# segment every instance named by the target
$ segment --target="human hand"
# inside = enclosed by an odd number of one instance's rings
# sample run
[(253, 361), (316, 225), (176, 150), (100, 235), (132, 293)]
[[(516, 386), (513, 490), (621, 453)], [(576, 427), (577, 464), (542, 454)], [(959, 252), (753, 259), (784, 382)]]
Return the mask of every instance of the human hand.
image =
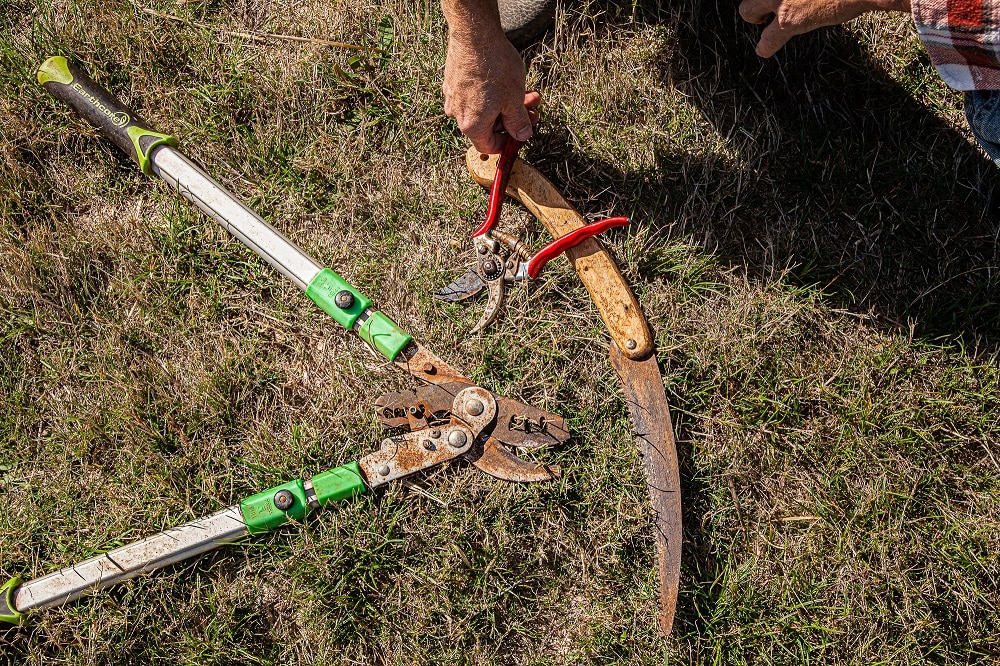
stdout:
[(818, 28), (842, 24), (870, 11), (910, 11), (910, 0), (742, 0), (738, 10), (743, 19), (754, 24), (767, 24), (762, 33), (755, 52), (764, 59), (774, 55), (794, 36), (806, 33)]
[(462, 133), (469, 137), (475, 147), (483, 153), (500, 153), (504, 141), (503, 130), (521, 142), (532, 137), (532, 127), (538, 120), (538, 107), (542, 99), (538, 92), (525, 90), (525, 68), (519, 54), (501, 32), (491, 37), (481, 34), (468, 39), (454, 33), (450, 34), (442, 89), (445, 97), (444, 113), (456, 120)]

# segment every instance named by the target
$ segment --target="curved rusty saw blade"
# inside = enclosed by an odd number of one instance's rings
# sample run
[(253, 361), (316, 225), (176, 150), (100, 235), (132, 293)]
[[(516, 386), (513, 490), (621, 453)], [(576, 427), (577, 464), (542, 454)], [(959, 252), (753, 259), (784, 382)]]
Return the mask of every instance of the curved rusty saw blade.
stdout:
[[(663, 383), (656, 359), (655, 342), (639, 303), (614, 261), (597, 238), (592, 238), (565, 252), (566, 256), (573, 265), (591, 296), (612, 338), (611, 361), (619, 377), (635, 428), (639, 448), (642, 455), (653, 512), (660, 589), (658, 626), (662, 634), (668, 635), (672, 627), (679, 587), (682, 539), (682, 520), (679, 472), (672, 424)], [(553, 237), (560, 237), (586, 224), (585, 220), (550, 181), (530, 165), (518, 158), (512, 168), (506, 193), (522, 203), (546, 228)], [(496, 156), (484, 155), (471, 147), (466, 158), (471, 175), (481, 186), (490, 187), (496, 170)]]
[(642, 457), (653, 513), (660, 587), (659, 602), (660, 606), (659, 629), (665, 636), (672, 628), (678, 593), (683, 532), (679, 469), (675, 440), (667, 400), (655, 354), (642, 361), (632, 360), (622, 354), (613, 342), (610, 349), (610, 360), (619, 378), (635, 426), (637, 443)]

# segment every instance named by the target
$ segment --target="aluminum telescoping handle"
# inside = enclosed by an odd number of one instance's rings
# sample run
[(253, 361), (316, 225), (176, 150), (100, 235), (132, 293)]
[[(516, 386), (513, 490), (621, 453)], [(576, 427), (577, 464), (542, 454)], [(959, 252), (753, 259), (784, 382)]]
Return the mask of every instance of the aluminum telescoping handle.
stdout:
[(156, 148), (151, 152), (152, 171), (241, 242), (252, 250), (305, 292), (323, 268), (297, 246), (240, 201), (190, 160), (174, 148), (164, 145)]
[(176, 149), (177, 141), (171, 136), (154, 131), (134, 112), (63, 57), (57, 56), (46, 60), (38, 70), (37, 79), (46, 91), (72, 108), (97, 127), (138, 164), (144, 173), (157, 175), (302, 289), (320, 308), (347, 329), (352, 330), (391, 362), (412, 342), (412, 338), (383, 313), (374, 309), (369, 298), (329, 268), (324, 268), (255, 213)]
[(117, 548), (104, 554), (33, 580), (18, 584), (7, 583), (11, 594), (0, 601), (0, 606), (7, 605), (4, 615), (19, 617), (23, 614), (70, 602), (86, 594), (95, 592), (103, 588), (155, 570), (237, 540), (249, 532), (239, 506), (233, 506), (211, 515)]

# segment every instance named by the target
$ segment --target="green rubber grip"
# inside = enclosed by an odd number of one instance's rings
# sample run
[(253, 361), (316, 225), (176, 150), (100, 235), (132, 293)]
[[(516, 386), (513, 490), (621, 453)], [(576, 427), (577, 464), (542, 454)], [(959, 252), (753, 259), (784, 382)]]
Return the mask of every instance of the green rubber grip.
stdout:
[(36, 75), (39, 84), (54, 97), (68, 105), (98, 129), (139, 165), (144, 174), (152, 175), (151, 153), (156, 146), (164, 145), (177, 146), (176, 138), (154, 131), (141, 117), (92, 80), (81, 70), (61, 56), (48, 58), (39, 68)]
[(322, 507), (329, 503), (349, 499), (366, 491), (367, 488), (362, 478), (361, 472), (357, 462), (353, 462), (316, 475), (311, 479), (317, 500)]
[(362, 324), (357, 334), (391, 362), (395, 360), (396, 356), (412, 341), (412, 337), (397, 326), (394, 322), (381, 312), (375, 312)]
[(15, 606), (14, 599), (17, 590), (23, 582), (19, 577), (13, 577), (6, 582), (0, 589), (0, 622), (12, 624), (22, 624), (25, 620), (25, 614), (18, 611)]
[[(338, 323), (348, 330), (352, 329), (359, 316), (372, 305), (372, 301), (331, 269), (325, 268), (318, 273), (308, 285), (306, 291), (307, 296), (325, 312), (335, 319)], [(337, 302), (337, 295), (345, 291), (350, 294), (350, 304), (345, 307), (338, 307)]]
[[(244, 499), (240, 503), (240, 509), (249, 533), (253, 535), (270, 531), (292, 520), (302, 520), (308, 512), (307, 500), (302, 480), (296, 479), (261, 492)], [(279, 509), (276, 504), (276, 497), (280, 491), (289, 491), (293, 498), (291, 506), (287, 509)]]

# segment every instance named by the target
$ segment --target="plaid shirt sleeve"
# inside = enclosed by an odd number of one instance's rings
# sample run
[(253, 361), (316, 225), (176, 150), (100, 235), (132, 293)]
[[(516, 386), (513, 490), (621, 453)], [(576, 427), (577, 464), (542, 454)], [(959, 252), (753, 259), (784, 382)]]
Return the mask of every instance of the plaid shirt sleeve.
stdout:
[(912, 0), (913, 15), (920, 38), (928, 52), (935, 67), (948, 85), (956, 90), (1000, 90), (1000, 0)]

